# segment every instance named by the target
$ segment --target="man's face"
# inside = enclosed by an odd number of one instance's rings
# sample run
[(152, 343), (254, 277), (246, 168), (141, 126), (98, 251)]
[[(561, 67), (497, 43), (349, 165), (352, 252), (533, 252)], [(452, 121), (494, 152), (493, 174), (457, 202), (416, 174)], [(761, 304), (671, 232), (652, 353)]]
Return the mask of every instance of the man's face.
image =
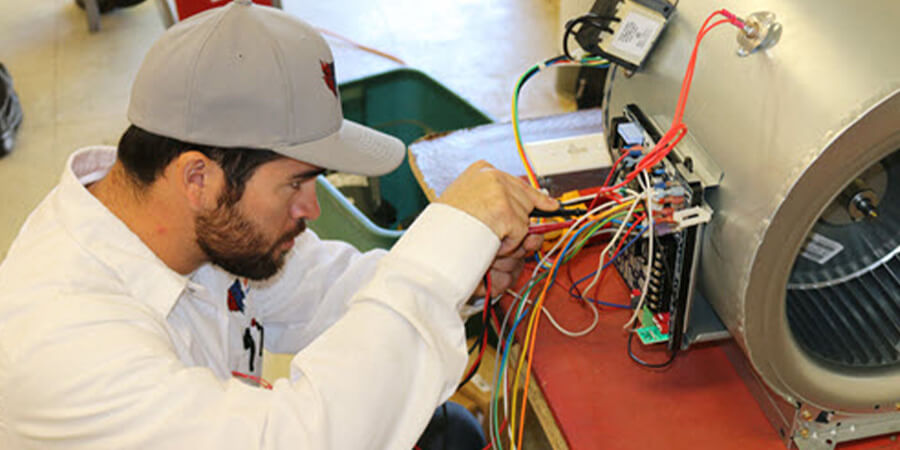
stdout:
[(236, 275), (256, 280), (264, 280), (276, 274), (284, 264), (285, 257), (293, 246), (294, 238), (305, 230), (305, 219), (316, 219), (320, 212), (315, 190), (315, 176), (323, 172), (320, 168), (288, 158), (281, 158), (259, 166), (247, 182), (242, 196), (238, 202), (231, 203), (226, 200), (227, 194), (223, 189), (217, 208), (197, 216), (195, 222), (197, 242), (211, 262)]

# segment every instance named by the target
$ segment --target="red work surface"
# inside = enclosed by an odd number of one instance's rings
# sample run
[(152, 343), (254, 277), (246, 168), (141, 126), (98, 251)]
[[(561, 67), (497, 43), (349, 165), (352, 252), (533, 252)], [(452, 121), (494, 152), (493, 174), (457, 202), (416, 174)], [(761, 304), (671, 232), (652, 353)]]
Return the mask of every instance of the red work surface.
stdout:
[[(590, 334), (574, 339), (558, 332), (544, 316), (538, 328), (532, 374), (541, 389), (562, 433), (572, 449), (784, 449), (784, 446), (745, 385), (722, 351), (715, 345), (699, 346), (679, 354), (673, 364), (665, 369), (648, 369), (635, 364), (626, 353), (626, 334), (621, 326), (629, 319), (630, 311), (601, 307), (599, 323)], [(557, 287), (551, 288), (544, 305), (562, 325), (571, 330), (580, 330), (591, 324), (593, 316), (588, 307), (572, 299), (567, 292), (571, 281), (564, 267), (557, 278)], [(628, 303), (628, 292), (615, 270), (607, 270), (590, 297), (610, 302)], [(599, 248), (587, 248), (570, 263), (572, 276), (577, 280), (594, 269)], [(638, 355), (650, 362), (664, 361), (667, 356), (661, 347), (647, 350), (635, 339), (633, 348)]]

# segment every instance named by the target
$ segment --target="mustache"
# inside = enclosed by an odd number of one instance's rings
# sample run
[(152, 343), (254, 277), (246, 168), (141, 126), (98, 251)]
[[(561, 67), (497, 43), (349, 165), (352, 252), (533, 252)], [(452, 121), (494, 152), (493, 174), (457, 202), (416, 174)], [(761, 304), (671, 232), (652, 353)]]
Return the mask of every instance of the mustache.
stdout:
[(306, 220), (301, 218), (296, 221), (295, 227), (276, 242), (275, 247), (283, 243), (293, 240), (305, 231), (307, 227)]

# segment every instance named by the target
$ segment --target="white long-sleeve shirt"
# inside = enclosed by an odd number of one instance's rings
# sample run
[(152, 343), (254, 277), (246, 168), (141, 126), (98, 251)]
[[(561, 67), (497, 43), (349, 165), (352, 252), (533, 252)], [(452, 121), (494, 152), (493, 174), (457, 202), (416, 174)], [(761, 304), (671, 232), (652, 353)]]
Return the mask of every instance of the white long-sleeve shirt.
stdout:
[[(208, 264), (186, 277), (167, 267), (142, 241), (83, 187), (103, 177), (115, 159), (113, 148), (88, 148), (73, 154), (59, 184), (28, 218), (0, 267), (0, 448), (163, 449), (411, 449), (435, 407), (452, 393), (466, 363), (463, 326), (458, 311), (492, 261), (500, 242), (483, 223), (447, 205), (430, 205), (390, 252), (376, 251), (362, 254), (345, 243), (319, 240), (311, 230), (299, 236), (282, 272), (267, 283), (246, 282)], [(277, 381), (272, 391), (251, 386), (231, 376), (232, 371), (260, 374), (262, 341), (271, 352), (294, 352), (290, 378)]]

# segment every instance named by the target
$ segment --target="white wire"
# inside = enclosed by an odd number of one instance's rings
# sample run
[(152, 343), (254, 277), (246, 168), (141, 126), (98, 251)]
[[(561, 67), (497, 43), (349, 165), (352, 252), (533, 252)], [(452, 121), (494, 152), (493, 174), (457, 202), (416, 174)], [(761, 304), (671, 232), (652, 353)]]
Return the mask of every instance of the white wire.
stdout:
[[(517, 294), (510, 292), (516, 298), (529, 304), (533, 302), (523, 293), (533, 285), (541, 268), (548, 263), (550, 258), (560, 247), (569, 235), (591, 216), (620, 203), (612, 201), (595, 207), (580, 217), (571, 225), (557, 242), (544, 256), (534, 268), (529, 279)], [(497, 351), (495, 357), (495, 366), (497, 370), (493, 385), (502, 384), (501, 390), (503, 394), (503, 417), (509, 417), (509, 379), (511, 375), (509, 368), (513, 363), (510, 359), (503, 367), (501, 363), (501, 352)], [(589, 303), (595, 315), (594, 321), (589, 328), (580, 332), (572, 332), (564, 328), (557, 323), (545, 308), (541, 308), (556, 328), (561, 332), (568, 335), (580, 333), (586, 334), (593, 330), (598, 322), (599, 313), (594, 305)], [(500, 342), (506, 342), (504, 336), (514, 309), (518, 309), (514, 303), (507, 311), (502, 322), (498, 338)], [(491, 403), (489, 422), (492, 443), (495, 434), (499, 434), (504, 431), (498, 429), (499, 425), (494, 421), (495, 411), (494, 402)], [(625, 189), (625, 193), (630, 194), (621, 200), (626, 201), (635, 201), (635, 205), (639, 202), (641, 195), (631, 189)], [(512, 430), (508, 430), (510, 442), (514, 449)], [(609, 233), (613, 230), (598, 230), (598, 233)]]
[(607, 254), (613, 249), (621, 234), (627, 227), (627, 218), (631, 217), (638, 204), (640, 199), (636, 199), (629, 210), (625, 221), (624, 219), (613, 237), (599, 255), (597, 269), (594, 276), (588, 286), (584, 290), (584, 292), (589, 292), (596, 284), (602, 272), (604, 260)]
[[(542, 267), (547, 264), (550, 258), (561, 246), (574, 231), (591, 216), (620, 203), (615, 201), (610, 201), (594, 208), (578, 218), (564, 233), (557, 241), (555, 245), (549, 250), (534, 268), (528, 282), (521, 289), (517, 297), (530, 304), (528, 297), (523, 295), (525, 291), (532, 287), (539, 272)], [(511, 374), (504, 367), (504, 373), (507, 376), (503, 378), (504, 387), (503, 392), (507, 395), (504, 395), (504, 413), (508, 418), (508, 401), (509, 395), (507, 382)], [(640, 198), (639, 194), (631, 190), (626, 189), (626, 193), (631, 194), (621, 200), (638, 202)], [(523, 369), (516, 367), (516, 373)], [(507, 361), (507, 366), (511, 366), (511, 361)]]
[[(539, 270), (547, 265), (550, 258), (567, 239), (569, 235), (591, 216), (596, 214), (608, 208), (616, 205), (620, 203), (615, 201), (610, 201), (592, 209), (578, 218), (565, 232), (557, 241), (555, 245), (548, 251), (535, 268), (532, 273), (532, 278), (534, 278)], [(632, 190), (626, 190), (630, 195), (622, 199), (623, 202), (633, 200), (637, 202), (641, 196)]]
[[(548, 309), (544, 306), (541, 307), (541, 311), (548, 319), (555, 328), (563, 334), (572, 337), (581, 337), (591, 332), (597, 325), (599, 318), (599, 312), (595, 306), (592, 303), (588, 302), (586, 303), (591, 307), (594, 316), (593, 321), (588, 327), (580, 331), (571, 331), (563, 327), (557, 322)], [(516, 298), (521, 299), (515, 292), (509, 290), (507, 293)], [(529, 304), (534, 303), (526, 298), (525, 302)]]
[(649, 240), (647, 262), (647, 268), (643, 285), (641, 291), (641, 296), (630, 319), (622, 328), (628, 329), (634, 322), (641, 312), (647, 295), (654, 257), (655, 256), (654, 249), (654, 224), (652, 204), (653, 194), (653, 189), (646, 171), (641, 172), (642, 177), (639, 182), (647, 196), (646, 200), (647, 204), (647, 216), (649, 232), (648, 237)]
[(563, 206), (569, 206), (585, 202), (594, 199), (596, 196), (596, 194), (589, 194), (566, 200), (559, 202)]

